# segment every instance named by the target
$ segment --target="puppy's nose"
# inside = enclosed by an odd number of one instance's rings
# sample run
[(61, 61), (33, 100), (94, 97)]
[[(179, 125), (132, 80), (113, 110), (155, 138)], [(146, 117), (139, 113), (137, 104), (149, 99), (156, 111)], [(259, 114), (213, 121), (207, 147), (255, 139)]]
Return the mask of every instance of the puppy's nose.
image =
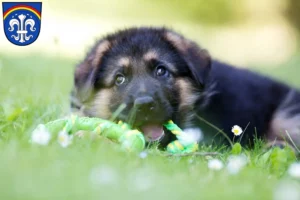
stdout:
[(134, 102), (134, 106), (137, 110), (139, 112), (143, 111), (144, 112), (148, 112), (154, 110), (154, 99), (152, 97), (148, 96), (143, 96), (145, 97), (140, 97), (136, 98)]

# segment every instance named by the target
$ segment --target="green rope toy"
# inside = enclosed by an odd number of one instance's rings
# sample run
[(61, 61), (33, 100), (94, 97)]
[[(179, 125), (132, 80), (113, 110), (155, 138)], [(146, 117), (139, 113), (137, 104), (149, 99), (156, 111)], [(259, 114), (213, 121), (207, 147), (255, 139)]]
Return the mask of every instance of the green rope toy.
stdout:
[(164, 126), (172, 133), (175, 135), (176, 135), (177, 140), (176, 140), (172, 142), (167, 145), (167, 150), (168, 152), (173, 154), (184, 153), (189, 153), (196, 152), (198, 149), (198, 144), (196, 141), (188, 143), (184, 142), (184, 132), (171, 120), (169, 120)]
[[(45, 124), (46, 129), (51, 133), (57, 133), (60, 131), (64, 131), (69, 134), (73, 134), (79, 131), (90, 131), (97, 135), (103, 136), (111, 140), (120, 144), (122, 148), (131, 151), (142, 151), (145, 147), (145, 141), (144, 137), (142, 133), (136, 129), (132, 129), (130, 125), (121, 121), (116, 123), (106, 120), (99, 118), (79, 117), (74, 115), (70, 117), (72, 118), (54, 120)], [(167, 148), (167, 152), (172, 154), (185, 153), (189, 153), (194, 152), (198, 150), (198, 146), (197, 142), (186, 144), (183, 140), (184, 132), (175, 124), (170, 120), (164, 125), (171, 133), (175, 134), (178, 139), (168, 144)]]

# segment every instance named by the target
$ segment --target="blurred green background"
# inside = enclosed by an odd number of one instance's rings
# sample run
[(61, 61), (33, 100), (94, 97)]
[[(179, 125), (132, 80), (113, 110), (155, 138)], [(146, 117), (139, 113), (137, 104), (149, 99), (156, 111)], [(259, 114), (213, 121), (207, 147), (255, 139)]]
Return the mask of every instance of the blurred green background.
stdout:
[(196, 41), (211, 52), (214, 57), (239, 65), (248, 66), (258, 65), (263, 66), (272, 66), (279, 65), (288, 61), (295, 55), (298, 49), (300, 22), (299, 10), (300, 4), (298, 0), (234, 0), (230, 1), (224, 0), (191, 0), (185, 1), (173, 0), (132, 0), (120, 1), (116, 0), (106, 1), (88, 0), (84, 1), (76, 0), (69, 1), (45, 0), (43, 4), (42, 21), (42, 29), (38, 40), (32, 45), (20, 48), (9, 43), (5, 38), (3, 30), (0, 42), (0, 53), (16, 52), (15, 56), (21, 56), (25, 54), (38, 52), (48, 55), (52, 54), (66, 57), (75, 58), (82, 56), (87, 48), (92, 44), (94, 40), (109, 32), (122, 28), (133, 26), (165, 26), (170, 27)]

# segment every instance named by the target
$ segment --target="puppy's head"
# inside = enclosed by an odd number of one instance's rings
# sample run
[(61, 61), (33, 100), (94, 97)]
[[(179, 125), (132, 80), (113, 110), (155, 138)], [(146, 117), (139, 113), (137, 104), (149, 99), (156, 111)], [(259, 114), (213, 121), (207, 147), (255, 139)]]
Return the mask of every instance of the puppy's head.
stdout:
[(107, 119), (119, 119), (129, 123), (142, 130), (148, 140), (157, 140), (163, 133), (162, 124), (171, 119), (180, 124), (186, 123), (189, 113), (202, 90), (205, 86), (206, 79), (208, 75), (210, 67), (210, 58), (205, 50), (200, 49), (195, 43), (187, 39), (176, 33), (164, 28), (134, 28), (125, 30), (106, 36), (95, 45), (85, 58), (78, 66), (75, 72), (75, 88), (72, 99), (76, 99), (77, 105), (81, 108), (85, 115), (99, 117)]

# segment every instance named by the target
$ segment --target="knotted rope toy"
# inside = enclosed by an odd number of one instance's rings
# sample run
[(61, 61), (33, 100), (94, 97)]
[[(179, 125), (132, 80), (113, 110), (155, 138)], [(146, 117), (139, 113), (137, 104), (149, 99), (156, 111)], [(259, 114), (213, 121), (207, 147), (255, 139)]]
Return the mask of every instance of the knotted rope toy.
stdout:
[(197, 141), (187, 141), (185, 137), (186, 137), (186, 134), (171, 120), (170, 120), (165, 124), (164, 125), (166, 128), (168, 130), (175, 135), (176, 135), (177, 140), (176, 140), (172, 142), (167, 145), (167, 150), (168, 152), (173, 154), (184, 153), (192, 153), (197, 151), (198, 149), (198, 145)]
[[(99, 118), (79, 117), (75, 115), (72, 115), (71, 118), (54, 120), (45, 124), (46, 129), (52, 134), (57, 133), (60, 131), (64, 131), (69, 134), (74, 134), (79, 131), (88, 131), (94, 134), (102, 136), (107, 138), (117, 143), (121, 144), (121, 148), (131, 151), (142, 151), (145, 147), (145, 139), (143, 135), (140, 131), (136, 129), (132, 129), (130, 125), (121, 121), (115, 123), (110, 121)], [(171, 120), (164, 124), (164, 125), (172, 134), (176, 135), (177, 139), (169, 144), (166, 151), (172, 154), (185, 153), (190, 153), (194, 152), (198, 150), (198, 146), (197, 142), (190, 142), (188, 143), (184, 141), (184, 132), (175, 124)]]

